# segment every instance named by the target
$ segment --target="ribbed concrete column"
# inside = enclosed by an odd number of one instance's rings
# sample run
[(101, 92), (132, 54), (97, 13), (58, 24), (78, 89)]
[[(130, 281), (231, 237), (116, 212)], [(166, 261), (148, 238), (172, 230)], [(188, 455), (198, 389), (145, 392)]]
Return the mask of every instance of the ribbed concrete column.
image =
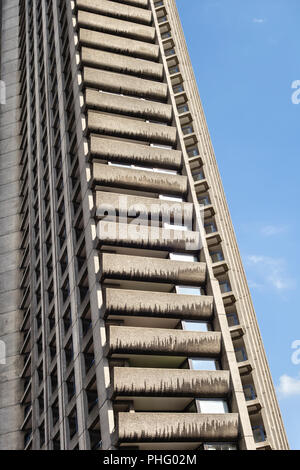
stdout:
[(0, 357), (0, 450), (18, 450), (22, 448), (23, 444), (22, 434), (19, 430), (22, 423), (23, 413), (19, 404), (22, 393), (21, 382), (19, 378), (22, 368), (22, 361), (19, 353), (21, 338), (19, 330), (23, 314), (19, 311), (20, 297), (20, 272), (18, 268), (20, 261), (20, 251), (19, 212), (20, 208), (19, 189), (20, 170), (19, 165), (21, 140), (20, 135), (19, 82), (18, 39), (18, 14), (19, 4), (18, 0), (2, 0), (1, 4), (2, 14), (1, 48), (1, 80), (5, 83), (6, 93), (6, 103), (1, 105), (0, 128), (0, 341), (6, 357)]

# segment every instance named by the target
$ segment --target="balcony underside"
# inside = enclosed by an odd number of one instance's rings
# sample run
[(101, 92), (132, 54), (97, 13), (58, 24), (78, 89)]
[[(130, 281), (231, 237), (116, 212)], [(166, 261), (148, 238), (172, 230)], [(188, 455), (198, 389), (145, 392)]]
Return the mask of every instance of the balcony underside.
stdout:
[[(150, 24), (152, 20), (152, 12), (148, 10), (134, 6), (124, 5), (110, 1), (106, 0), (76, 0), (77, 8), (91, 12), (107, 15), (110, 17), (124, 19), (128, 21), (133, 21), (139, 23), (146, 24)], [(144, 2), (136, 0), (135, 4), (140, 4), (138, 5), (145, 7)]]
[(172, 220), (184, 221), (185, 224), (191, 226), (193, 218), (193, 204), (180, 202), (163, 200), (154, 198), (148, 198), (140, 196), (125, 195), (102, 191), (96, 191), (96, 203), (95, 218), (100, 219), (108, 213), (108, 214), (112, 213), (119, 217), (132, 217), (147, 218), (151, 216), (152, 220)]
[(123, 168), (97, 163), (93, 163), (93, 182), (94, 186), (103, 186), (118, 187), (126, 189), (131, 188), (135, 190), (154, 192), (164, 194), (169, 193), (177, 195), (184, 195), (187, 191), (187, 178), (184, 176), (167, 174), (165, 173), (150, 172), (145, 170), (136, 170), (129, 168)]
[(138, 248), (158, 250), (175, 251), (181, 252), (190, 251), (194, 252), (201, 249), (201, 242), (199, 232), (170, 230), (140, 225), (117, 223), (103, 220), (98, 223), (97, 230), (97, 238), (96, 247), (100, 247), (104, 245), (110, 245), (131, 248)]
[(110, 33), (131, 38), (150, 42), (154, 42), (156, 34), (155, 32), (155, 28), (148, 26), (135, 23), (128, 21), (110, 17), (85, 11), (78, 10), (77, 17), (77, 21), (79, 26), (88, 28), (93, 30)]
[(81, 45), (89, 47), (98, 48), (102, 50), (111, 51), (114, 53), (121, 53), (127, 55), (131, 55), (135, 57), (139, 57), (144, 59), (157, 61), (159, 56), (159, 46), (140, 41), (129, 39), (124, 40), (124, 38), (110, 34), (91, 30), (90, 29), (80, 28), (79, 33), (79, 40)]
[(144, 442), (195, 442), (208, 441), (213, 442), (224, 441), (224, 442), (237, 440), (238, 436), (238, 414), (207, 415), (194, 413), (119, 413), (118, 418), (118, 434), (119, 442), (135, 443)]
[(226, 397), (230, 390), (229, 371), (200, 371), (185, 369), (171, 369), (114, 367), (112, 374), (113, 386), (113, 398), (120, 397), (202, 397), (212, 397)]
[(190, 357), (217, 357), (221, 352), (221, 332), (194, 332), (183, 330), (177, 330), (153, 328), (128, 327), (122, 326), (110, 326), (109, 332), (108, 347), (107, 347), (109, 356), (137, 354), (152, 355), (164, 355)]
[(172, 108), (170, 105), (132, 97), (99, 92), (98, 90), (92, 89), (86, 89), (85, 102), (87, 107), (106, 112), (111, 113), (123, 114), (129, 116), (145, 119), (149, 119), (166, 122), (167, 123), (171, 121), (172, 117)]
[(93, 67), (131, 75), (138, 77), (152, 79), (162, 81), (163, 77), (163, 64), (141, 59), (129, 57), (122, 54), (118, 54), (94, 49), (83, 46), (81, 50), (81, 58), (82, 64)]
[(133, 143), (126, 141), (116, 140), (92, 134), (90, 137), (90, 151), (91, 155), (103, 159), (126, 164), (145, 165), (151, 167), (156, 167), (167, 168), (171, 170), (177, 170), (181, 168), (182, 164), (182, 155), (181, 151), (171, 150), (140, 144)]
[(201, 296), (179, 295), (170, 293), (117, 289), (111, 288), (106, 288), (104, 294), (105, 316), (112, 315), (146, 316), (186, 319), (208, 320), (212, 318), (213, 312), (213, 298), (208, 296)]
[(110, 254), (103, 253), (100, 258), (101, 262), (101, 275), (102, 279), (119, 279), (145, 281), (176, 283), (191, 285), (195, 285), (204, 284), (206, 277), (206, 263), (198, 263), (177, 261), (155, 258)]
[(166, 102), (168, 91), (167, 84), (156, 82), (152, 80), (138, 78), (133, 76), (89, 67), (84, 67), (83, 72), (83, 81), (84, 85), (111, 92), (128, 95), (135, 96), (142, 98), (158, 99)]
[(155, 142), (166, 145), (175, 145), (176, 141), (177, 131), (175, 127), (156, 124), (147, 123), (141, 120), (131, 119), (126, 117), (122, 117), (118, 115), (102, 113), (98, 111), (88, 110), (88, 130), (91, 132), (95, 132), (106, 135), (113, 136), (120, 138), (125, 138), (139, 140), (150, 143)]

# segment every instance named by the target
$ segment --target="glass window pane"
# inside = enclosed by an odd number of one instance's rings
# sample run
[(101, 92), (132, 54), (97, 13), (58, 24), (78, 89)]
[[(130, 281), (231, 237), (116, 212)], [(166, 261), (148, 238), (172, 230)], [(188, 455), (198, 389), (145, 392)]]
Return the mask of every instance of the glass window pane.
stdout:
[(159, 195), (159, 199), (162, 200), (172, 201), (177, 202), (183, 202), (183, 198), (179, 197), (176, 197), (164, 195)]
[(206, 414), (219, 414), (228, 413), (228, 405), (226, 401), (221, 399), (198, 399), (196, 400), (200, 408), (200, 412)]
[(189, 331), (209, 332), (209, 323), (205, 322), (188, 321), (184, 321), (183, 324), (183, 329)]
[(235, 349), (235, 353), (237, 361), (238, 362), (242, 362), (247, 360), (247, 356), (246, 352), (244, 348), (238, 348), (240, 349)]
[(176, 286), (176, 293), (182, 295), (194, 295), (201, 296), (201, 289), (200, 287), (186, 286)]
[(170, 253), (170, 259), (172, 260), (190, 262), (196, 262), (198, 261), (197, 256), (193, 255), (190, 255), (182, 253)]
[(193, 370), (212, 371), (213, 371), (217, 370), (217, 364), (216, 360), (212, 359), (191, 359), (191, 366)]
[(228, 324), (231, 328), (231, 326), (235, 326), (239, 325), (239, 322), (238, 317), (236, 313), (227, 313), (227, 316)]
[(263, 442), (267, 439), (266, 438), (263, 426), (259, 425), (260, 426), (255, 426), (252, 428), (253, 432), (254, 440), (256, 443)]
[(233, 443), (205, 443), (204, 446), (204, 450), (225, 450), (237, 450), (237, 445)]

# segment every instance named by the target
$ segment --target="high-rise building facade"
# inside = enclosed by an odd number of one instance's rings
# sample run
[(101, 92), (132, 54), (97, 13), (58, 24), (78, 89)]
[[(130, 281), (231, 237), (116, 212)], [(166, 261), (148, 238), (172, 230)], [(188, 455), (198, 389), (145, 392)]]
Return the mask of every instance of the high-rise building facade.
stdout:
[(0, 139), (0, 342), (0, 449), (170, 449), (179, 450), (242, 449), (288, 449), (288, 445), (219, 174), (176, 7), (176, 0), (1, 0), (1, 81), (7, 97), (1, 106)]

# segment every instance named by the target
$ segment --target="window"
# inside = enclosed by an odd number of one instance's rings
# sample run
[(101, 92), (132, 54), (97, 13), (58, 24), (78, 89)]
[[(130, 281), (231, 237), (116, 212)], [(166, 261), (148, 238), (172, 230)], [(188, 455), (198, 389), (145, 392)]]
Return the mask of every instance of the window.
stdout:
[(206, 231), (207, 234), (213, 233), (217, 232), (217, 228), (215, 223), (213, 222), (212, 222), (205, 224), (204, 227)]
[(190, 360), (191, 369), (195, 370), (208, 371), (213, 371), (218, 370), (220, 369), (218, 361), (214, 359), (206, 358), (194, 358)]
[(266, 437), (264, 429), (262, 425), (257, 425), (259, 426), (253, 426), (252, 428), (254, 440), (256, 443), (263, 442), (266, 440)]
[(224, 451), (222, 450), (228, 451), (237, 450), (237, 445), (233, 443), (204, 443), (203, 446), (204, 450), (210, 450), (215, 451), (213, 450), (220, 451)]
[(248, 401), (256, 399), (257, 396), (256, 395), (253, 385), (249, 384), (248, 385), (244, 385), (243, 388), (246, 401)]
[(179, 66), (177, 65), (175, 66), (173, 66), (169, 68), (169, 71), (170, 75), (177, 73), (179, 73), (180, 69), (179, 71)]
[(227, 319), (229, 327), (235, 326), (239, 325), (239, 322), (238, 317), (236, 313), (227, 313)]
[(194, 129), (192, 125), (186, 125), (188, 126), (183, 126), (182, 129), (184, 135), (186, 135), (190, 134), (194, 132)]
[(210, 199), (208, 195), (207, 196), (203, 196), (198, 198), (198, 201), (200, 205), (204, 205), (205, 206), (210, 205)]
[(179, 197), (170, 196), (166, 195), (159, 195), (159, 199), (162, 200), (172, 201), (177, 202), (183, 202), (183, 198)]
[(229, 281), (227, 280), (223, 280), (225, 281), (219, 281), (220, 288), (222, 293), (227, 293), (231, 291), (231, 287)]
[(247, 356), (246, 351), (244, 347), (240, 347), (242, 348), (237, 348), (235, 349), (235, 353), (237, 361), (238, 362), (243, 362), (247, 360), (248, 359)]
[(197, 256), (193, 255), (190, 255), (182, 253), (170, 253), (170, 255), (169, 255), (171, 260), (187, 262), (197, 262), (198, 260)]
[(224, 414), (229, 412), (228, 407), (227, 401), (222, 399), (196, 399), (197, 406), (200, 412), (201, 413), (206, 414)]
[(193, 146), (195, 147), (191, 147), (187, 148), (187, 152), (189, 157), (192, 158), (190, 157), (198, 156), (199, 154), (199, 150), (197, 146)]
[(167, 38), (171, 37), (171, 33), (170, 31), (166, 31), (168, 32), (161, 33), (161, 38), (163, 39), (167, 39)]
[(188, 321), (183, 321), (182, 323), (183, 329), (187, 331), (191, 331), (206, 332), (211, 331), (211, 327), (210, 323), (206, 322)]
[(172, 146), (163, 145), (159, 144), (151, 143), (150, 146), (153, 147), (157, 148), (166, 149), (172, 150)]
[(180, 114), (182, 114), (189, 111), (189, 108), (187, 104), (183, 104), (185, 105), (181, 105), (177, 107), (179, 115)]
[(165, 50), (165, 54), (167, 58), (168, 57), (172, 55), (175, 55), (175, 50), (173, 49), (167, 49), (169, 50)]
[(131, 164), (123, 164), (108, 162), (108, 165), (111, 166), (118, 167), (122, 167), (137, 170), (146, 171), (150, 172), (163, 173), (177, 175), (178, 173), (177, 171), (173, 170), (169, 170), (156, 168), (152, 168), (150, 167), (137, 165)]
[(194, 181), (199, 181), (205, 179), (204, 173), (202, 169), (198, 168), (199, 169), (192, 170), (192, 174)]
[(210, 252), (210, 255), (213, 263), (215, 263), (219, 262), (224, 261), (224, 257), (222, 251), (217, 251), (215, 252)]
[(174, 94), (176, 94), (180, 93), (184, 91), (184, 88), (182, 84), (177, 84), (179, 85), (174, 85), (173, 88)]
[(201, 296), (202, 294), (202, 292), (201, 287), (187, 286), (176, 286), (176, 293), (182, 295), (192, 295)]

